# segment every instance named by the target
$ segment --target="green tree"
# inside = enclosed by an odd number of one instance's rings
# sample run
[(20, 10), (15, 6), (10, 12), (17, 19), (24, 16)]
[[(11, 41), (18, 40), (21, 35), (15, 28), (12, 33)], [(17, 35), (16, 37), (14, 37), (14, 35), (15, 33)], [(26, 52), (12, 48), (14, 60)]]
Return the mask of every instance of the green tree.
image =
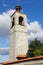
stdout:
[(43, 42), (42, 44), (40, 40), (36, 40), (38, 39), (36, 37), (35, 40), (30, 43), (29, 48), (26, 55), (28, 57), (40, 56), (43, 55)]

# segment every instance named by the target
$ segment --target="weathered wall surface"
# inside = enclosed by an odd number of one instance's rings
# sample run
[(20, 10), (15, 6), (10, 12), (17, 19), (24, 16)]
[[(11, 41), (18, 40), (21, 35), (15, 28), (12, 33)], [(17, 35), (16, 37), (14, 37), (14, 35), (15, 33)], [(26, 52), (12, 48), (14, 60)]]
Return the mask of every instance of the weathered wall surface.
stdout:
[[(9, 54), (10, 60), (16, 60), (16, 57), (19, 55), (26, 54), (28, 49), (28, 39), (27, 26), (26, 25), (27, 19), (25, 14), (18, 12), (20, 13), (16, 12), (15, 12), (11, 18), (11, 23), (13, 21), (15, 25), (10, 29), (10, 50)], [(24, 19), (21, 21), (22, 23), (20, 26), (19, 21), (20, 23), (19, 18), (20, 17), (22, 17)], [(14, 17), (15, 20), (13, 20)]]
[(10, 52), (9, 57), (10, 55), (10, 60), (12, 60), (17, 59), (15, 58), (19, 55), (26, 54), (28, 49), (28, 36), (26, 27), (20, 26), (15, 25), (14, 27), (15, 28), (11, 30), (10, 39)]

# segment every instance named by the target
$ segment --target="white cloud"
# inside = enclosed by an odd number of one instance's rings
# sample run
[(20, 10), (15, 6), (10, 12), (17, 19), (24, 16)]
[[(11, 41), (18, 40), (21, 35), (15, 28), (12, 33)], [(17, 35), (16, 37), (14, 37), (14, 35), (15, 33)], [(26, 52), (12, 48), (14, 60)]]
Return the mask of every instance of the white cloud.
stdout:
[[(15, 10), (10, 9), (9, 11), (5, 12), (4, 11), (1, 15), (0, 13), (0, 37), (3, 37), (1, 38), (5, 37), (6, 40), (9, 44), (9, 40), (10, 30), (10, 24), (11, 22), (10, 17), (11, 15)], [(33, 21), (35, 22), (31, 22), (30, 24), (27, 24), (28, 32), (28, 37), (29, 41), (34, 40), (35, 37), (36, 39), (36, 37), (42, 41), (43, 41), (43, 30), (41, 26), (41, 23), (40, 25), (38, 21)], [(7, 48), (3, 49), (5, 48), (1, 49), (0, 50), (0, 54), (9, 54), (7, 53), (9, 49), (5, 49)], [(28, 20), (28, 19), (27, 18), (27, 20)], [(6, 51), (7, 51), (7, 52), (6, 53)]]
[(9, 48), (0, 48), (0, 55), (8, 55), (9, 53)]
[(10, 9), (10, 10), (3, 14), (11, 16), (15, 11), (14, 9)]
[(35, 39), (36, 38), (37, 38), (43, 42), (43, 30), (41, 26), (41, 23), (40, 25), (38, 21), (33, 21), (35, 22), (31, 22), (30, 24), (27, 24), (28, 32), (28, 38), (30, 41)]
[(31, 31), (35, 33), (39, 32), (41, 30), (41, 26), (38, 21), (33, 21), (35, 22), (31, 22), (28, 26), (28, 29), (31, 33)]
[(10, 18), (11, 15), (15, 10), (10, 9), (9, 11), (5, 12), (4, 11), (1, 15), (0, 13), (0, 36), (8, 36), (10, 32), (9, 29), (10, 31), (10, 21), (11, 23)]
[[(10, 9), (9, 11), (5, 12), (4, 11), (1, 15), (0, 13), (0, 40), (1, 38), (3, 42), (3, 38), (5, 41), (3, 43), (5, 42), (9, 44), (10, 39), (9, 41), (10, 33), (10, 25), (11, 21), (10, 17), (15, 10)], [(0, 55), (8, 55), (9, 53), (9, 48), (0, 48)], [(1, 43), (1, 42), (0, 41), (0, 43)]]

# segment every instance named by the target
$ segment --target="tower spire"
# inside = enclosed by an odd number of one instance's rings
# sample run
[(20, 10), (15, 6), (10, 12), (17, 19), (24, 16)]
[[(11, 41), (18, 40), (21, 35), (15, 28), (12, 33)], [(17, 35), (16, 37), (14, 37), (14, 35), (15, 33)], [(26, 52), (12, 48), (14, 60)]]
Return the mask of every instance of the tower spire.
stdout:
[(16, 10), (17, 12), (21, 12), (22, 7), (20, 6), (16, 6)]

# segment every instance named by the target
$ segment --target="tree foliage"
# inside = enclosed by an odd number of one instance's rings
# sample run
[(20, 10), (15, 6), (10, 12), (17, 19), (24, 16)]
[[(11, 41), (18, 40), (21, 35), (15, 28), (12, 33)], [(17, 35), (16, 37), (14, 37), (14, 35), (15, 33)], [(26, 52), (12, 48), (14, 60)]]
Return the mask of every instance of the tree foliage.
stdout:
[(40, 56), (43, 55), (43, 44), (39, 39), (38, 41), (36, 37), (35, 40), (30, 43), (29, 48), (26, 55), (28, 57)]

